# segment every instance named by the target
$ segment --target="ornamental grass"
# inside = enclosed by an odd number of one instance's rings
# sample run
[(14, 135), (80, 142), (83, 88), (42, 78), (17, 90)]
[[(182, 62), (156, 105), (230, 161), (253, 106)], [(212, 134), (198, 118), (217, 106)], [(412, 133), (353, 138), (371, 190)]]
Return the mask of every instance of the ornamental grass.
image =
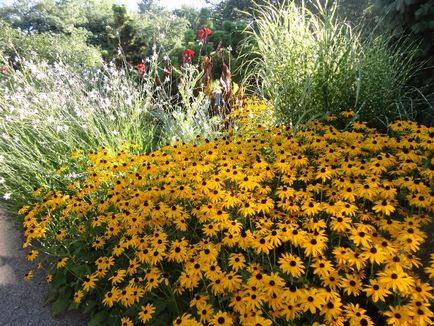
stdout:
[(75, 153), (74, 157), (81, 176), (62, 191), (35, 190), (35, 203), (23, 207), (20, 212), (24, 218), (25, 247), (30, 248), (29, 259), (37, 263), (41, 257), (48, 257), (50, 269), (47, 279), (52, 285), (49, 296), (55, 311), (76, 307), (92, 314), (91, 325), (275, 325), (432, 325), (433, 313), (430, 309), (433, 298), (434, 258), (422, 260), (421, 255), (430, 255), (422, 249), (427, 237), (426, 226), (430, 223), (434, 207), (432, 188), (434, 176), (434, 129), (411, 122), (397, 121), (390, 125), (391, 135), (382, 134), (360, 122), (353, 122), (349, 130), (340, 130), (327, 122), (314, 121), (295, 132), (291, 129), (255, 127), (255, 131), (240, 139), (230, 136), (215, 140), (199, 139), (192, 143), (177, 143), (147, 154), (102, 149), (88, 153)]

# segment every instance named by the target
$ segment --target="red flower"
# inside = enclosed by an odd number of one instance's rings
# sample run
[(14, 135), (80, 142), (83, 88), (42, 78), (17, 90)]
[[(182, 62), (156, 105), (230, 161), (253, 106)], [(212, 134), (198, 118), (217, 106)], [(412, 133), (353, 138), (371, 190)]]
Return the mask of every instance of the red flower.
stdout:
[(140, 63), (136, 65), (136, 68), (139, 74), (139, 76), (143, 76), (145, 73), (146, 69), (146, 65), (142, 63)]
[(212, 34), (212, 30), (206, 27), (204, 27), (200, 29), (197, 34), (197, 39), (199, 39), (203, 41), (210, 35)]
[(183, 53), (183, 60), (184, 64), (187, 63), (191, 62), (192, 58), (195, 56), (196, 52), (190, 49), (185, 49)]

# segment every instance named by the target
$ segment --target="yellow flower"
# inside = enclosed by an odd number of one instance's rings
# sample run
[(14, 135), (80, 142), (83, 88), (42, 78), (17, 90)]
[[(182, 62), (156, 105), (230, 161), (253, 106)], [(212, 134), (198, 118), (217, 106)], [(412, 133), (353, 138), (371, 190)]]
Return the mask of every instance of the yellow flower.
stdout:
[(34, 261), (37, 257), (39, 253), (37, 250), (33, 250), (29, 252), (26, 258), (29, 261)]
[(325, 300), (324, 296), (314, 289), (307, 289), (301, 291), (301, 296), (300, 305), (304, 312), (309, 311), (311, 312), (309, 313), (315, 314), (317, 310), (320, 310), (322, 306), (326, 303)]
[(210, 321), (209, 325), (212, 326), (222, 325), (223, 326), (231, 326), (235, 323), (234, 322), (232, 318), (229, 314), (225, 312), (219, 311), (214, 315)]
[(73, 299), (76, 304), (79, 304), (81, 301), (84, 295), (83, 291), (79, 290), (78, 291), (74, 293), (74, 295)]
[(122, 317), (121, 320), (121, 326), (134, 326), (134, 324), (132, 320), (128, 317)]
[(60, 258), (57, 263), (56, 265), (57, 269), (59, 269), (65, 267), (67, 262), (70, 259), (67, 257), (62, 257), (64, 258)]
[(240, 253), (233, 253), (229, 255), (229, 260), (228, 262), (230, 267), (236, 272), (241, 269), (242, 269), (246, 266), (245, 262), (246, 262), (244, 255)]
[(27, 281), (31, 280), (33, 277), (33, 272), (34, 271), (30, 270), (24, 275), (24, 280)]
[(105, 293), (103, 301), (102, 301), (104, 305), (110, 308), (114, 305), (115, 302), (119, 301), (120, 295), (120, 290), (115, 287), (114, 286), (111, 290)]
[(138, 317), (141, 322), (145, 324), (147, 322), (152, 319), (152, 317), (156, 309), (154, 305), (152, 304), (147, 304), (146, 306), (142, 306), (140, 312), (138, 313)]
[(301, 276), (304, 272), (304, 266), (302, 261), (300, 258), (289, 253), (284, 253), (279, 259), (278, 263), (283, 272), (292, 276), (293, 277), (297, 278)]
[(347, 277), (342, 279), (341, 282), (341, 286), (346, 294), (355, 296), (359, 296), (360, 293), (362, 288), (362, 281), (357, 277), (353, 275), (347, 275)]
[(326, 242), (327, 241), (323, 239), (317, 236), (318, 237), (312, 237), (302, 244), (305, 250), (305, 254), (309, 256), (318, 257), (316, 256), (322, 255), (327, 246)]
[(89, 275), (87, 275), (84, 279), (83, 283), (82, 284), (83, 288), (86, 292), (90, 290), (91, 289), (96, 287), (97, 276), (93, 274)]
[(395, 207), (388, 202), (387, 200), (380, 200), (374, 203), (376, 204), (372, 207), (372, 208), (374, 212), (378, 213), (382, 213), (387, 216), (388, 216), (395, 211)]
[(398, 291), (403, 294), (409, 294), (414, 286), (414, 279), (409, 275), (401, 270), (388, 269), (388, 270), (378, 273), (378, 278), (379, 284), (382, 284), (385, 288), (390, 289), (394, 291)]
[(388, 317), (386, 321), (388, 325), (407, 326), (411, 321), (411, 316), (410, 316), (408, 308), (405, 306), (388, 306), (389, 310), (383, 313), (387, 317)]
[(339, 297), (327, 301), (322, 307), (320, 311), (320, 314), (324, 316), (324, 321), (328, 322), (329, 323), (331, 322), (342, 315), (342, 311), (341, 307), (342, 305), (341, 301)]
[(114, 285), (121, 283), (124, 279), (127, 273), (127, 271), (123, 269), (118, 269), (120, 270), (115, 271), (111, 277), (109, 279), (112, 283)]
[(333, 175), (333, 171), (328, 167), (327, 166), (323, 166), (321, 167), (320, 167), (316, 174), (315, 179), (320, 179), (322, 182), (326, 182), (327, 180), (331, 179)]
[(376, 280), (371, 279), (370, 281), (370, 285), (365, 287), (363, 291), (365, 292), (368, 297), (370, 297), (373, 302), (377, 302), (380, 301), (385, 302), (387, 296), (392, 293)]

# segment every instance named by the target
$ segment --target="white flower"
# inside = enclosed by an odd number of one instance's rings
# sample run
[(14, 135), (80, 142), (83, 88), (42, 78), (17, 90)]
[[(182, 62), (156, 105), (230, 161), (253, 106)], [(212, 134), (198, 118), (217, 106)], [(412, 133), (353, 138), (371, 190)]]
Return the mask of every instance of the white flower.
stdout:
[(4, 177), (0, 177), (0, 184), (4, 184), (5, 182), (5, 181)]
[(9, 200), (11, 197), (11, 193), (6, 193), (3, 195), (3, 199), (5, 200)]

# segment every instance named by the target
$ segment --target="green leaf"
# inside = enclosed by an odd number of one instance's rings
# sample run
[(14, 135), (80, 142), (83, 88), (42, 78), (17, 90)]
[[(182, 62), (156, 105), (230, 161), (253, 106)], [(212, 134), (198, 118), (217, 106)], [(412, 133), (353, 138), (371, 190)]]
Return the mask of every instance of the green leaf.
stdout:
[(52, 278), (51, 286), (56, 289), (58, 289), (66, 283), (66, 279), (64, 274), (62, 270), (57, 270), (53, 275), (53, 280)]
[(58, 290), (60, 289), (51, 287), (50, 288), (46, 297), (45, 302), (47, 304), (49, 304), (55, 301), (59, 295), (60, 292)]
[(70, 302), (70, 298), (67, 296), (60, 296), (51, 306), (51, 312), (53, 316), (56, 316), (61, 313), (65, 311), (68, 306)]
[(110, 318), (110, 314), (106, 311), (100, 311), (92, 317), (88, 323), (88, 326), (94, 326), (105, 325), (107, 320)]
[(86, 304), (83, 310), (83, 313), (88, 314), (92, 312), (96, 306), (96, 302), (94, 301), (88, 300), (86, 303)]
[(170, 325), (172, 320), (171, 315), (167, 313), (162, 314), (158, 315), (158, 317), (154, 316), (153, 317), (148, 323), (149, 326), (163, 326)]
[(90, 274), (90, 270), (89, 266), (85, 265), (76, 265), (71, 267), (70, 270), (72, 272), (77, 276), (84, 276), (82, 275)]

